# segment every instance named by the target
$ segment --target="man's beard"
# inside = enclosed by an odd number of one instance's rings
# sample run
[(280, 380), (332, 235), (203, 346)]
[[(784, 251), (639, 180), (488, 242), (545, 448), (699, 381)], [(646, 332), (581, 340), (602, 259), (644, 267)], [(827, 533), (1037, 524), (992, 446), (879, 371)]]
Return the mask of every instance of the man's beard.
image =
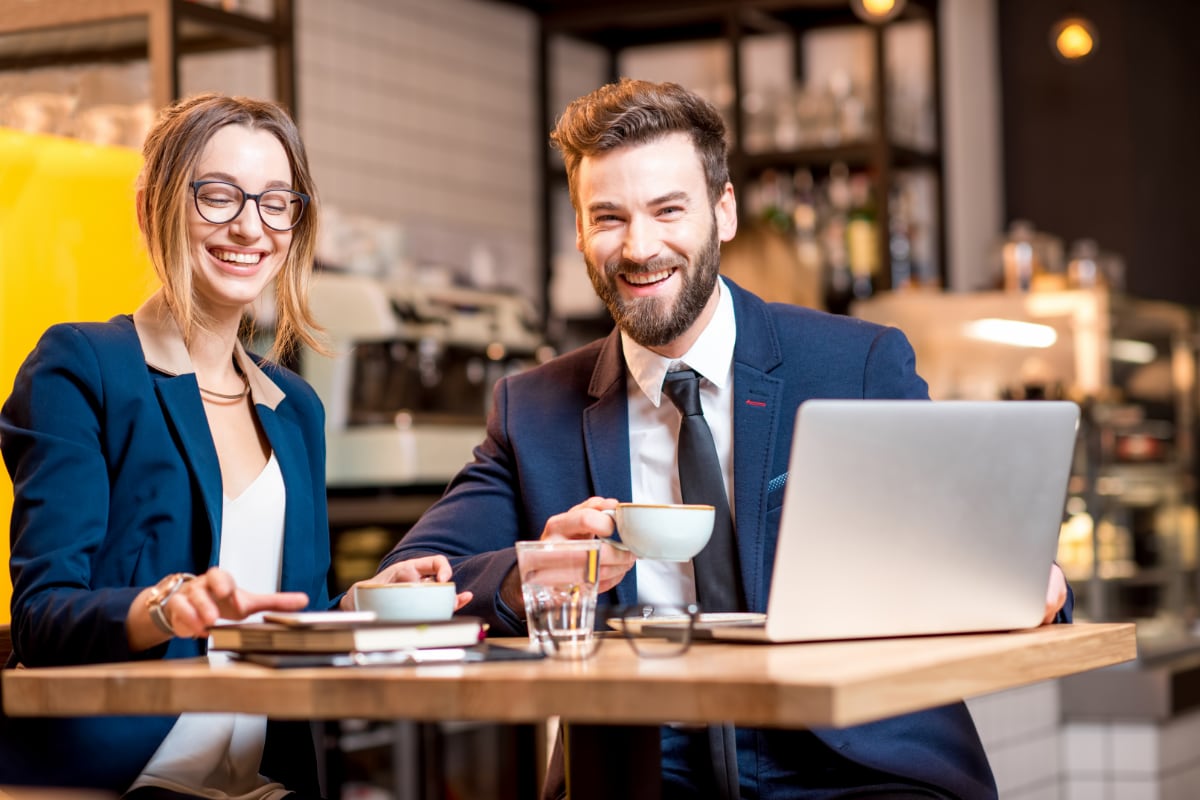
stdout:
[[(604, 303), (618, 327), (639, 344), (648, 348), (663, 346), (675, 340), (688, 330), (703, 310), (711, 297), (718, 276), (720, 260), (720, 245), (714, 220), (709, 240), (692, 260), (692, 269), (688, 269), (687, 259), (678, 255), (653, 259), (642, 264), (621, 260), (608, 262), (602, 272), (585, 256), (589, 276), (597, 294)], [(657, 297), (638, 297), (627, 300), (622, 298), (617, 286), (618, 274), (646, 274), (676, 268), (683, 285), (674, 302)]]

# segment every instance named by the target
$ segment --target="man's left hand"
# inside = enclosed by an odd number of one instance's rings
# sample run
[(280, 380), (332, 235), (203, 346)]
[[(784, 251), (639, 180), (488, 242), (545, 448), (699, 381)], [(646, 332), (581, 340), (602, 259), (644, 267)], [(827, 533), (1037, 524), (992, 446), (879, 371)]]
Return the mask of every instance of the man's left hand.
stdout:
[(1049, 624), (1053, 622), (1057, 614), (1063, 607), (1067, 598), (1067, 583), (1062, 569), (1056, 563), (1051, 565), (1048, 587), (1045, 600), (1045, 611), (1042, 624)]

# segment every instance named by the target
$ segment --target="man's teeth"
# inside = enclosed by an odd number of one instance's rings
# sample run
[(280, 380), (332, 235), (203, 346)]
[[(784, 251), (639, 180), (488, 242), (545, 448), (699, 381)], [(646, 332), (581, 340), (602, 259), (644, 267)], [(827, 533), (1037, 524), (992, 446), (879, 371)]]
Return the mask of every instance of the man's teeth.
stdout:
[(652, 273), (644, 274), (627, 274), (624, 276), (627, 282), (636, 285), (648, 285), (665, 279), (670, 276), (673, 271), (669, 269)]
[(239, 253), (235, 252), (214, 250), (212, 252), (215, 257), (224, 261), (242, 264), (256, 264), (260, 261), (262, 257), (260, 253)]

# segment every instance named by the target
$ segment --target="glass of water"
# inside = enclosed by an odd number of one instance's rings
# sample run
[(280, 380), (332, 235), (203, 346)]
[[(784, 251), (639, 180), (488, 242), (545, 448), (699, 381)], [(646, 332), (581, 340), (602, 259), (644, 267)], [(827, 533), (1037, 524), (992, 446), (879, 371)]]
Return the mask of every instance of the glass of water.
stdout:
[(515, 545), (531, 642), (552, 657), (570, 660), (581, 660), (590, 657), (596, 650), (599, 640), (594, 631), (601, 541), (597, 539), (552, 539), (519, 542)]

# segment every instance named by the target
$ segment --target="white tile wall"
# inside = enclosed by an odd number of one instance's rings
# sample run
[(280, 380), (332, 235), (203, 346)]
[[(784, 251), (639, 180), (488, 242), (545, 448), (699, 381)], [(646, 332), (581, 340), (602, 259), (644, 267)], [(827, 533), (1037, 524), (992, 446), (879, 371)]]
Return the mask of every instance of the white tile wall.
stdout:
[(265, 47), (188, 56), (180, 60), (180, 95), (185, 96), (205, 91), (215, 91), (231, 94), (267, 98), (275, 98), (273, 49)]
[(468, 274), (472, 252), (482, 246), (490, 251), (497, 266), (493, 283), (521, 289), (533, 300), (540, 290), (540, 271), (536, 259), (539, 190), (535, 168), (540, 149), (534, 138), (538, 118), (535, 97), (536, 22), (529, 12), (476, 0), (303, 0), (297, 6), (297, 53), (300, 121), (323, 200), (344, 212), (399, 222), (405, 226), (408, 255), (415, 263), (445, 267), (452, 273)]
[(1200, 796), (1200, 710), (1184, 714), (1161, 724), (1145, 721), (1060, 722), (1058, 682), (1050, 681), (1005, 692), (970, 699), (968, 703), (993, 768), (1001, 798), (1005, 800), (1197, 800)]
[(1103, 800), (1191, 800), (1200, 797), (1200, 712), (1192, 712), (1173, 719), (1162, 725), (1138, 721), (1121, 722), (1072, 723), (1062, 726), (1062, 780), (1065, 800), (1092, 797), (1097, 786), (1104, 786)]
[[(1200, 777), (1200, 711), (1193, 712), (1173, 718), (1161, 731), (1159, 750), (1159, 764), (1165, 774), (1181, 774), (1188, 771)], [(1200, 797), (1200, 779), (1194, 784), (1195, 796)]]
[(1060, 712), (1058, 688), (1054, 682), (1044, 682), (1000, 693), (969, 699), (968, 704), (992, 766), (1000, 796), (1006, 800), (1059, 800), (1060, 750), (1058, 727)]
[(1160, 770), (1159, 747), (1159, 728), (1151, 724), (1131, 724), (1113, 725), (1110, 732), (1111, 742), (1111, 760), (1107, 766), (1112, 773), (1126, 780), (1144, 779), (1156, 775)]
[(1063, 800), (1112, 800), (1112, 795), (1103, 779), (1081, 779), (1065, 782), (1062, 796)]

